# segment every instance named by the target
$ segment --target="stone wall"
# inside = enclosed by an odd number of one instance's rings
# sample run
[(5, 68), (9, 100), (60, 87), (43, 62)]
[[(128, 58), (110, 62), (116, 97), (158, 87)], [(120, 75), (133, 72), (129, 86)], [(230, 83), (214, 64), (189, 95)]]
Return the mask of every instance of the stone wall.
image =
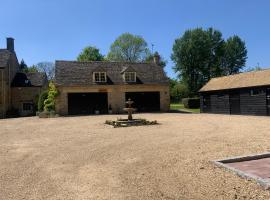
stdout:
[(108, 85), (94, 85), (96, 86), (80, 87), (62, 87), (58, 86), (57, 88), (60, 93), (56, 100), (56, 113), (63, 115), (68, 115), (68, 93), (76, 93), (99, 92), (108, 92), (108, 105), (111, 105), (113, 113), (123, 113), (123, 109), (125, 106), (125, 92), (160, 92), (160, 110), (164, 112), (169, 111), (170, 102), (169, 85)]
[(30, 103), (34, 105), (32, 106), (36, 106), (36, 104), (38, 97), (42, 90), (42, 88), (40, 87), (13, 87), (11, 91), (12, 91), (12, 104), (13, 108), (18, 109), (20, 116), (25, 116), (35, 114), (32, 112), (23, 110), (23, 103)]

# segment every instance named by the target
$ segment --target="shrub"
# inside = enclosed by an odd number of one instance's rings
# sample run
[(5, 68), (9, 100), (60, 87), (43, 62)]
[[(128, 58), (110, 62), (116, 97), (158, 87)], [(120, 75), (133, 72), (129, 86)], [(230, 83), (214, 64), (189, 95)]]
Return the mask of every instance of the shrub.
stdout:
[(44, 110), (44, 101), (47, 99), (48, 95), (48, 91), (44, 91), (40, 94), (38, 102), (38, 111), (41, 112)]
[(195, 109), (200, 107), (200, 98), (184, 98), (182, 99), (182, 103), (183, 103), (185, 108), (188, 108)]
[(55, 86), (51, 81), (49, 84), (48, 95), (46, 100), (45, 98), (44, 105), (44, 110), (47, 111), (54, 111), (55, 109), (55, 98), (58, 94), (58, 92)]

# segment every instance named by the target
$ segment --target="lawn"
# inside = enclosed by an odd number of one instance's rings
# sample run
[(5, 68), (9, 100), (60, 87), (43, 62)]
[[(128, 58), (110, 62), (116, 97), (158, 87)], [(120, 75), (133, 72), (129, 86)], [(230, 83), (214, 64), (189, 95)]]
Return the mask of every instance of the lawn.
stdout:
[(200, 109), (199, 108), (197, 109), (191, 109), (185, 108), (183, 104), (177, 103), (173, 103), (171, 104), (170, 105), (170, 109), (173, 110), (178, 110), (186, 112), (196, 113), (200, 113)]

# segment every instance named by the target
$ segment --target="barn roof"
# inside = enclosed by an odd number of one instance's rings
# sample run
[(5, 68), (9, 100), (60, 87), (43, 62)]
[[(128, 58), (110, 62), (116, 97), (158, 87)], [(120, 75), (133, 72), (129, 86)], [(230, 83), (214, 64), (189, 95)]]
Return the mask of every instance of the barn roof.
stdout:
[(246, 88), (250, 87), (263, 86), (270, 85), (270, 69), (266, 69), (264, 70), (248, 72), (232, 75), (217, 78), (213, 78), (205, 85), (201, 88), (199, 92), (215, 91), (220, 90), (234, 89), (241, 88)]
[(121, 73), (124, 70), (132, 68), (136, 72), (137, 78), (137, 82), (144, 84), (168, 84), (168, 79), (165, 73), (162, 68), (154, 63), (142, 63), (120, 62), (115, 62), (97, 61), (89, 62), (67, 61), (56, 61), (55, 81), (56, 85), (69, 86), (82, 86), (93, 85), (97, 84), (93, 81), (92, 73), (99, 69), (103, 69), (106, 71), (108, 83), (106, 84), (125, 84), (123, 77)]

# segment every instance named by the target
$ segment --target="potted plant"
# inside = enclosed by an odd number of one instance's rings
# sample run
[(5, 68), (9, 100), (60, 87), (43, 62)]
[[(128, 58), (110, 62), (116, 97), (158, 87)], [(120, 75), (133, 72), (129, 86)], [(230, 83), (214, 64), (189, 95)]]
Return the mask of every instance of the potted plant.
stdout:
[(112, 114), (112, 108), (110, 104), (108, 110), (109, 114)]

